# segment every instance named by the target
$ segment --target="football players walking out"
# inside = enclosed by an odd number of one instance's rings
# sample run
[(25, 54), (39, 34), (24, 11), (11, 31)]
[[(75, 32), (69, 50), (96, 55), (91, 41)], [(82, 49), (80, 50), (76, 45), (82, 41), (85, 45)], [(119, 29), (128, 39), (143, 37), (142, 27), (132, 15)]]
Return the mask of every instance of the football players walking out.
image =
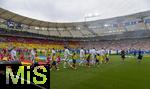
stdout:
[(109, 53), (106, 53), (105, 56), (105, 63), (108, 64), (109, 62)]
[(60, 55), (60, 51), (59, 51), (55, 54), (57, 54), (57, 64), (60, 64), (61, 60)]
[(95, 65), (98, 66), (99, 66), (100, 62), (100, 56), (97, 52), (96, 59)]
[(56, 60), (57, 58), (55, 52), (52, 57), (52, 63), (50, 67), (50, 70), (52, 70), (53, 66), (54, 66), (56, 70), (59, 70), (57, 66), (57, 61)]
[(52, 48), (51, 55), (51, 60), (53, 56), (53, 54), (56, 54), (56, 52), (54, 48)]
[(64, 62), (64, 63), (63, 67), (66, 68), (67, 63), (72, 69), (72, 66), (69, 62), (69, 56), (71, 56), (69, 49), (67, 47), (63, 47), (65, 48), (64, 55), (64, 59), (65, 57)]
[(79, 66), (83, 66), (84, 61), (85, 57), (85, 52), (83, 48), (83, 46), (80, 51), (80, 61)]
[(102, 47), (99, 51), (100, 59), (100, 63), (103, 64), (104, 62), (104, 51)]
[(96, 59), (96, 49), (94, 48), (90, 50), (91, 58), (92, 59), (91, 62), (94, 66), (95, 65)]
[(90, 67), (90, 63), (91, 55), (90, 53), (86, 53), (86, 62), (87, 60), (86, 66)]
[(31, 50), (31, 59), (33, 63), (35, 62), (36, 50), (35, 48)]
[(121, 55), (122, 61), (124, 64), (125, 56), (125, 50), (121, 50)]
[(18, 60), (17, 56), (16, 47), (13, 47), (12, 51), (11, 49), (11, 54), (12, 60)]
[(139, 63), (142, 61), (143, 57), (143, 53), (141, 49), (139, 49), (138, 52), (138, 58), (137, 58)]
[(72, 68), (75, 69), (76, 69), (76, 64), (77, 54), (74, 52), (72, 56), (72, 63), (73, 61)]

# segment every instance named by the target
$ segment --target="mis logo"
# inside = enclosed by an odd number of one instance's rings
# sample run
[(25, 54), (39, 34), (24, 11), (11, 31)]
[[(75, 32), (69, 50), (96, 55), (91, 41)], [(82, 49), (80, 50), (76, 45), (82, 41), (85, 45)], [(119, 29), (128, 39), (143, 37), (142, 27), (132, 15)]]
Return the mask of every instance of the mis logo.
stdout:
[[(10, 66), (6, 65), (5, 68), (5, 84), (3, 83), (5, 86), (5, 87), (9, 87), (10, 85), (11, 89), (14, 89), (17, 85), (17, 87), (21, 87), (19, 88), (15, 88), (17, 89), (23, 88), (24, 86), (24, 88), (29, 86), (33, 86), (31, 87), (34, 88), (39, 89), (36, 87), (42, 87), (44, 89), (50, 89), (50, 70), (48, 65), (36, 66), (32, 67), (34, 66), (30, 67), (32, 66), (22, 66), (12, 65)], [(14, 88), (12, 88), (13, 86)]]

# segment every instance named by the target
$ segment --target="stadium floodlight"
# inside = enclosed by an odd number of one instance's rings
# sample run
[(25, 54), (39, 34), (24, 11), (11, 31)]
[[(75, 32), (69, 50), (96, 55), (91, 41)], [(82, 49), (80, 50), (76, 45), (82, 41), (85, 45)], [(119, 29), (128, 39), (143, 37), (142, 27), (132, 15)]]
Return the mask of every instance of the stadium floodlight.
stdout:
[(83, 17), (88, 18), (97, 17), (101, 15), (98, 13), (90, 13), (86, 15)]
[(82, 28), (78, 27), (76, 28), (79, 30)]
[(90, 13), (86, 16), (89, 17), (93, 17), (93, 15), (94, 14)]
[(94, 16), (99, 16), (99, 13), (94, 13)]
[(86, 14), (84, 17), (85, 24), (87, 22), (87, 18), (88, 19), (94, 18), (100, 16), (100, 14), (98, 13), (94, 13), (92, 14), (91, 12), (90, 14)]
[(106, 27), (110, 26), (108, 24), (104, 24), (105, 28)]

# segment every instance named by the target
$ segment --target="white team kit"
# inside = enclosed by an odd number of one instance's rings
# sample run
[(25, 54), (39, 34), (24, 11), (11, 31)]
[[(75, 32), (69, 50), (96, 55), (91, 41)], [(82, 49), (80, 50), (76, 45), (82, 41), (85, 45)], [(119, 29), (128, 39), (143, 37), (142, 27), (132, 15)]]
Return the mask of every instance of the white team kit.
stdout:
[(96, 54), (96, 49), (92, 49), (91, 48), (90, 53), (92, 57), (92, 59), (94, 59)]
[(80, 52), (80, 61), (79, 65), (83, 64), (84, 63), (85, 53), (84, 49), (81, 49)]
[(65, 49), (64, 53), (64, 57), (65, 61), (69, 61), (69, 55), (71, 55), (68, 49)]
[(65, 60), (64, 64), (64, 68), (66, 68), (66, 64), (67, 64), (71, 67), (72, 67), (70, 63), (69, 62), (69, 56), (71, 55), (69, 51), (70, 50), (66, 48), (64, 52), (64, 60)]
[(53, 48), (52, 50), (51, 59), (52, 60), (53, 55), (57, 53), (56, 52)]
[(103, 56), (104, 56), (105, 52), (105, 50), (103, 49), (100, 50), (100, 55)]
[(85, 52), (82, 48), (80, 51), (80, 57), (83, 61), (83, 59), (85, 56)]
[(34, 63), (36, 53), (32, 48), (31, 53), (31, 58)]
[(16, 50), (12, 50), (11, 52), (11, 56), (13, 60), (16, 60), (16, 55), (17, 57)]
[(51, 56), (53, 56), (53, 54), (56, 54), (56, 52), (53, 48), (52, 50), (52, 55)]
[(95, 62), (95, 60), (94, 60), (96, 56), (96, 52), (97, 52), (95, 48), (94, 48), (90, 50), (90, 52), (92, 60), (92, 64), (96, 63)]

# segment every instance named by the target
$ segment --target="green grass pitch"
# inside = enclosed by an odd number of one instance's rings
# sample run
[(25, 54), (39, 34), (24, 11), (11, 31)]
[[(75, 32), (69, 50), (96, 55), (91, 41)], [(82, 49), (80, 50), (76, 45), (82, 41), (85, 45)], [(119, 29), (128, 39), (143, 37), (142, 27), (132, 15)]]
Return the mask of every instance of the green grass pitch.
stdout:
[(70, 68), (66, 69), (63, 69), (62, 65), (60, 65), (60, 70), (58, 71), (51, 71), (50, 78), (50, 89), (150, 89), (150, 57), (144, 57), (143, 61), (139, 64), (137, 62), (135, 58), (126, 58), (124, 65), (121, 61), (120, 56), (110, 56), (110, 63), (108, 64), (103, 64), (99, 66), (101, 67), (93, 67), (89, 68), (85, 67), (78, 67), (77, 70), (74, 70)]

